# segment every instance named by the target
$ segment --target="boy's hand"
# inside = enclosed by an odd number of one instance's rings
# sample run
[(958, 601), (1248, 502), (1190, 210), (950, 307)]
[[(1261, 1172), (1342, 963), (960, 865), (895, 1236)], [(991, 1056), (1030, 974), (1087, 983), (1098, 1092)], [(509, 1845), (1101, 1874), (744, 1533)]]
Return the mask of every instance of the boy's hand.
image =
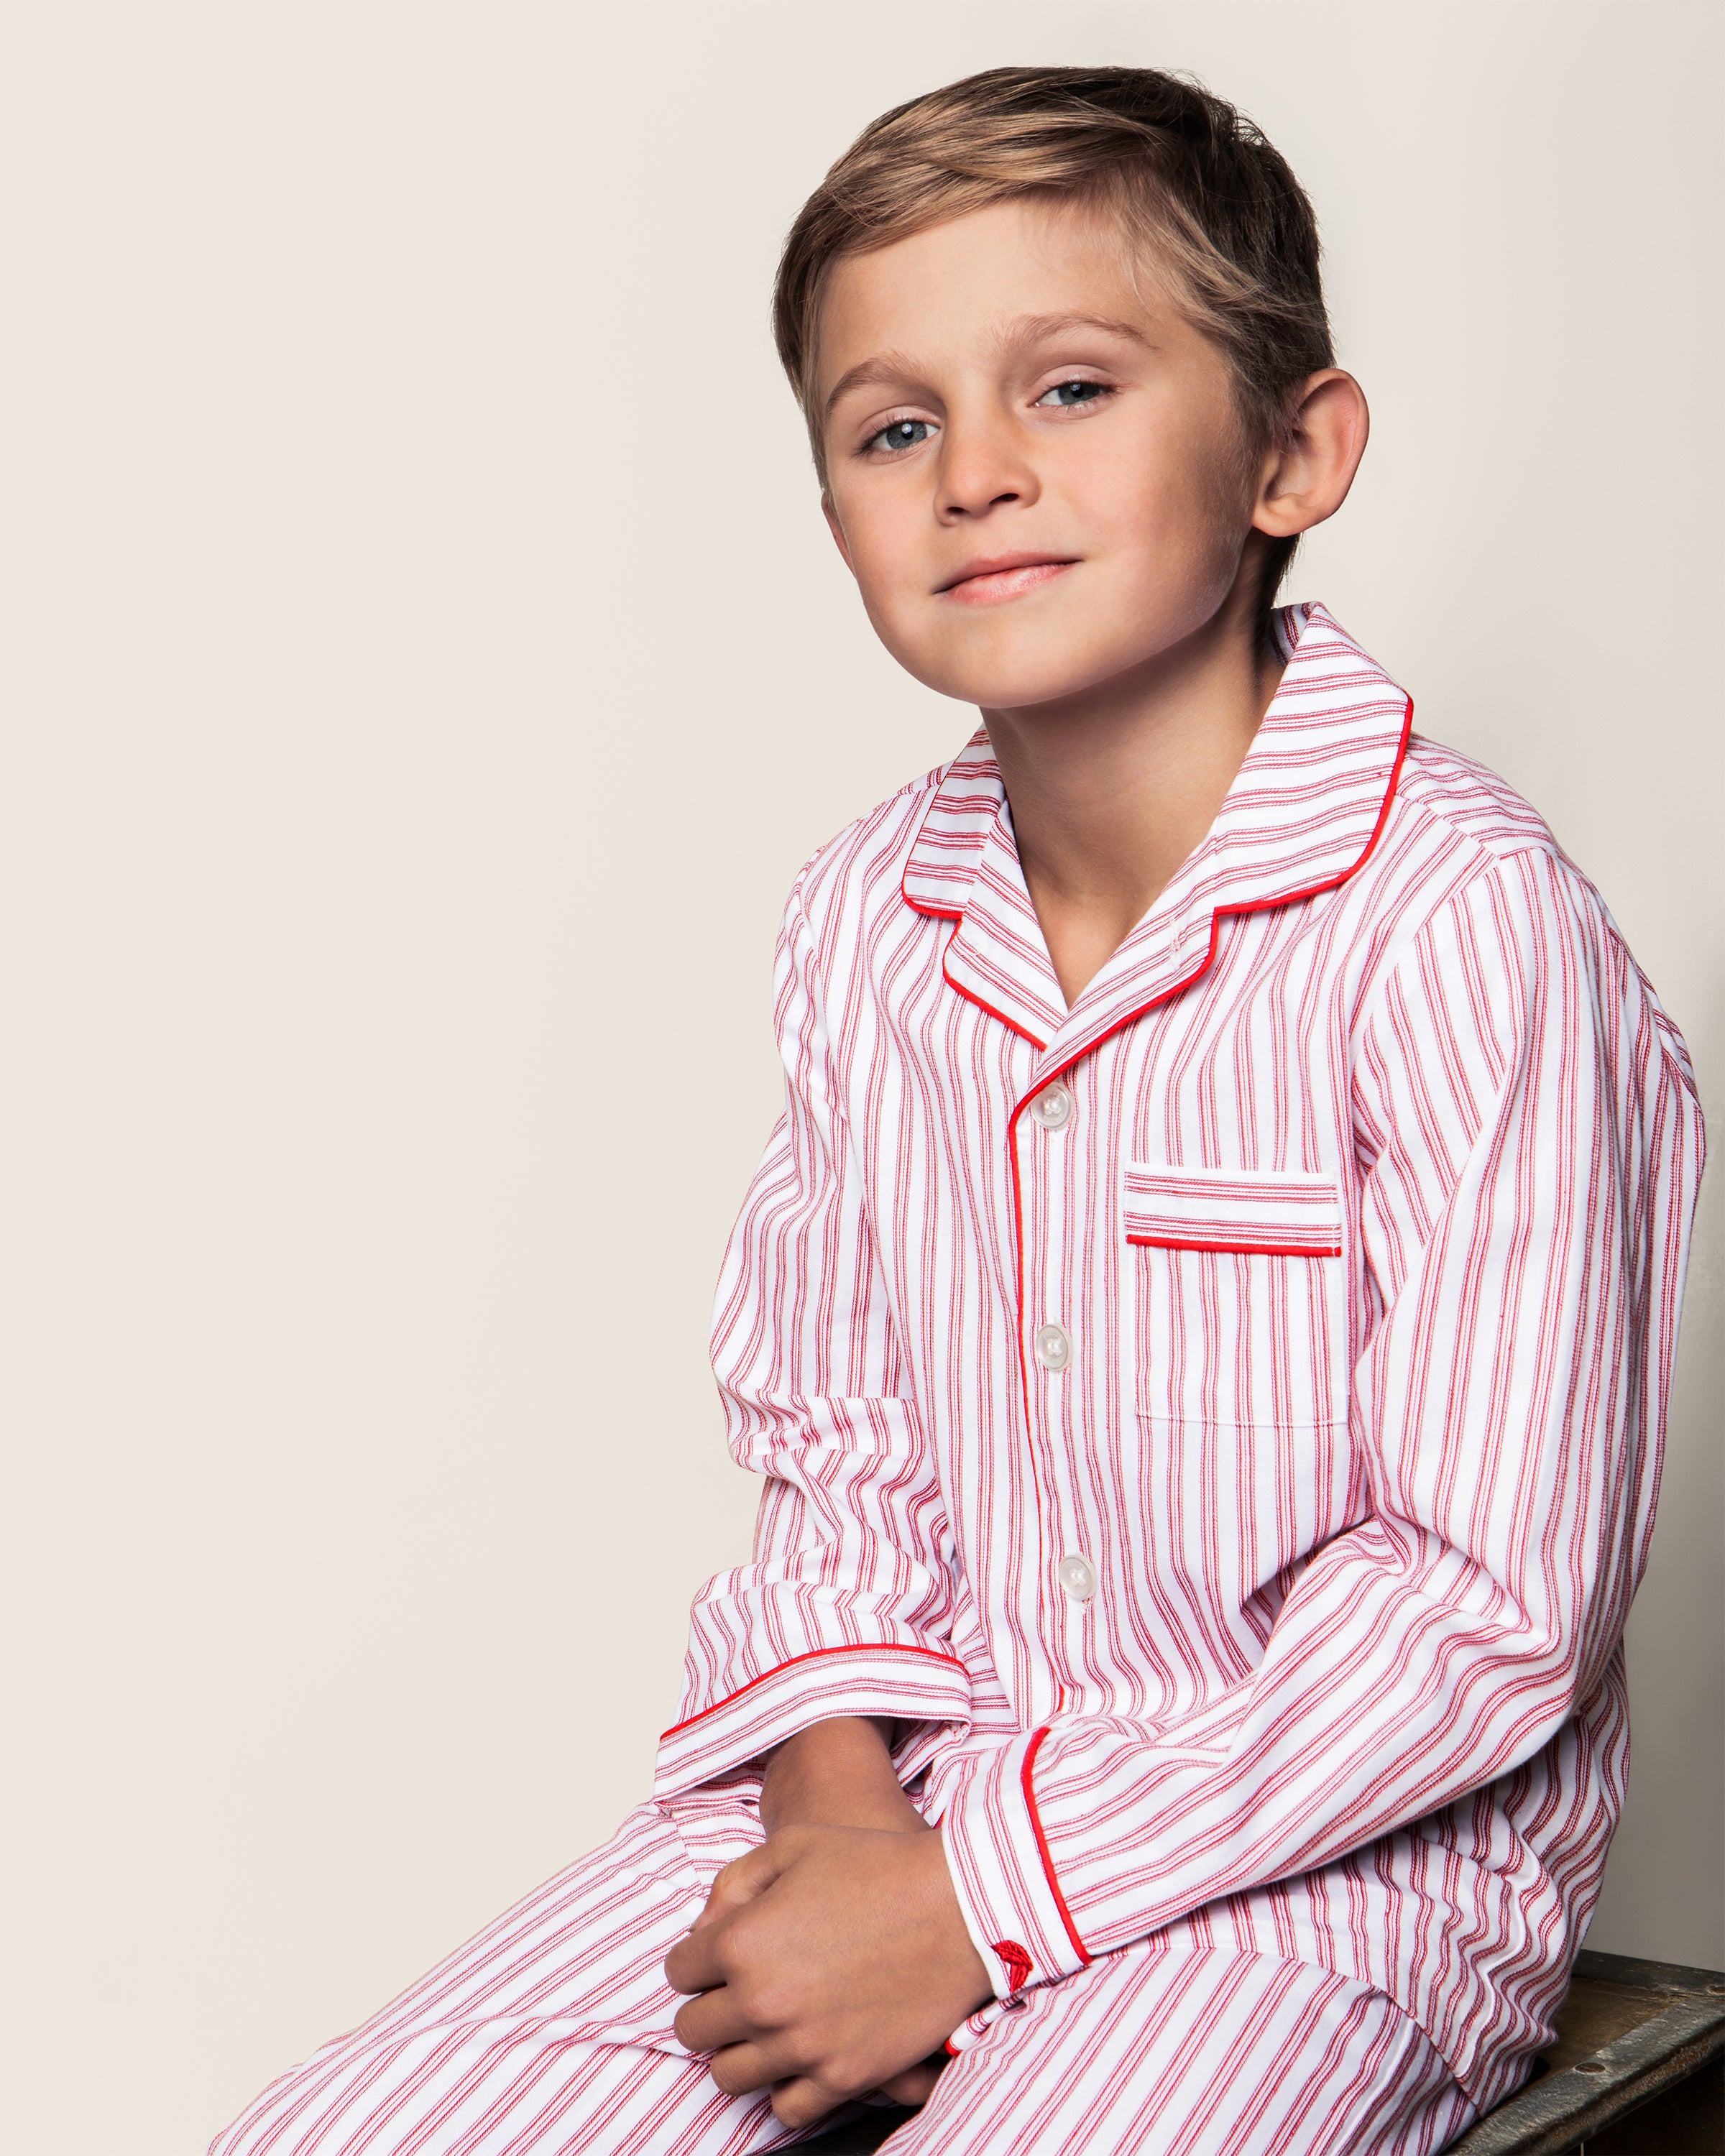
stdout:
[(807, 2128), (841, 2102), (882, 2087), (906, 2101), (920, 2101), (933, 2082), (925, 2062), (964, 2018), (993, 1994), (986, 1971), (970, 1940), (950, 1881), (940, 1835), (918, 1822), (914, 1830), (800, 1825), (780, 1827), (764, 1845), (721, 1870), (696, 1926), (666, 1957), (665, 1977), (677, 1992), (701, 1994), (678, 2010), (675, 2032), (690, 2051), (711, 2053), (710, 2071), (721, 2089), (735, 2095), (771, 2087), (773, 2112), (788, 2127)]

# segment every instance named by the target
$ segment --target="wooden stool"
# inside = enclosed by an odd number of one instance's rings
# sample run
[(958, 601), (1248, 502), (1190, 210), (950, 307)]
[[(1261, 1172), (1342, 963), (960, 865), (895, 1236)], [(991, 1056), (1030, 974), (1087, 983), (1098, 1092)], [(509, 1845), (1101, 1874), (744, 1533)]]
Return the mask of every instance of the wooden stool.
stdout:
[[(1725, 1974), (1583, 1951), (1558, 2021), (1556, 2039), (1538, 2061), (1532, 2079), (1450, 2145), (1445, 2156), (1725, 2156)], [(843, 2125), (803, 2146), (827, 2156), (868, 2156), (911, 2114), (883, 2109)]]
[(1583, 1951), (1557, 2023), (1557, 2037), (1538, 2061), (1534, 2078), (1454, 2143), (1447, 2156), (1562, 2156), (1584, 2150), (1586, 2156), (1721, 2156), (1725, 2150), (1725, 1974)]

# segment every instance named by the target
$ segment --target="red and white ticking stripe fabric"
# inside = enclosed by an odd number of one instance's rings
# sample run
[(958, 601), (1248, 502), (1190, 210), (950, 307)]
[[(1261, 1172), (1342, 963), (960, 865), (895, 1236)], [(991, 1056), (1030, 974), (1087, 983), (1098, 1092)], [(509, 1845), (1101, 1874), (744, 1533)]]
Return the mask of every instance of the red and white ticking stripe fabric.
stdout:
[(1702, 1129), (1686, 1052), (1598, 896), (1530, 809), (1489, 772), (1409, 732), (1409, 701), (1320, 606), (1282, 612), (1286, 674), (1213, 830), (1070, 1010), (1049, 965), (987, 737), (852, 826), (803, 871), (783, 922), (776, 1001), (788, 1098), (732, 1240), (718, 1296), (714, 1349), (735, 1457), (767, 1478), (754, 1558), (697, 1598), (681, 1717), (662, 1741), (657, 1795), (668, 1806), (824, 1715), (896, 1717), (900, 1770), (941, 1820), (959, 1900), (1004, 1999), (1140, 1944), (1290, 1958), (1386, 1993), (1427, 2035), (1476, 2105), (1496, 2100), (1541, 2041), (1593, 1905), (1625, 1785), (1628, 1734), (1620, 1635), (1647, 1552)]

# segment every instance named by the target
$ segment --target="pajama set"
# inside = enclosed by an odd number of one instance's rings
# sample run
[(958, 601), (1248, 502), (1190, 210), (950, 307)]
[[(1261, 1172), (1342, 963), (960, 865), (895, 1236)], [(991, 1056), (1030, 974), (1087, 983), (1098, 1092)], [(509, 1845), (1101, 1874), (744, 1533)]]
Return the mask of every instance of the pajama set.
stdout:
[(763, 1756), (809, 1722), (839, 1714), (891, 1718), (899, 1775), (942, 1835), (957, 1898), (996, 1996), (957, 2032), (934, 2097), (891, 2141), (894, 2156), (1133, 2152), (1165, 2156), (1427, 2156), (1520, 2082), (1548, 2031), (1597, 1895), (1629, 1758), (1621, 1628), (1647, 1553), (1702, 1130), (1686, 1054), (1600, 901), (1533, 812), (1489, 772), (1411, 733), (1409, 701), (1321, 606), (1281, 611), (1285, 675), (1212, 831), (1070, 1009), (1050, 966), (986, 734), (824, 847), (798, 879), (781, 937), (775, 1009), (788, 1097), (726, 1257), (713, 1347), (734, 1456), (765, 1478), (754, 1557), (698, 1595), (680, 1715), (663, 1738), (654, 1801), (376, 2017), (277, 2082), (213, 2145), (215, 2156), (740, 2156), (787, 2143), (762, 2096), (726, 2097), (676, 2041), (660, 1960), (699, 1911), (715, 1871), (757, 1843)]

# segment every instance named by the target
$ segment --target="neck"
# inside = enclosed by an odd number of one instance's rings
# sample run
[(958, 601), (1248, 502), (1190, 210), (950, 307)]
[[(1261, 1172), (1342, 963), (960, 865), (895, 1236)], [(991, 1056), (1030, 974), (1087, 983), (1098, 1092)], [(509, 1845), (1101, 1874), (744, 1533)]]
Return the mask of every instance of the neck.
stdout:
[(1070, 1003), (1150, 907), (1214, 823), (1272, 696), (1282, 669), (1255, 649), (1250, 613), (1225, 604), (1208, 624), (1130, 674), (1059, 702), (983, 714), (1011, 809), (1019, 859), (1060, 983)]

